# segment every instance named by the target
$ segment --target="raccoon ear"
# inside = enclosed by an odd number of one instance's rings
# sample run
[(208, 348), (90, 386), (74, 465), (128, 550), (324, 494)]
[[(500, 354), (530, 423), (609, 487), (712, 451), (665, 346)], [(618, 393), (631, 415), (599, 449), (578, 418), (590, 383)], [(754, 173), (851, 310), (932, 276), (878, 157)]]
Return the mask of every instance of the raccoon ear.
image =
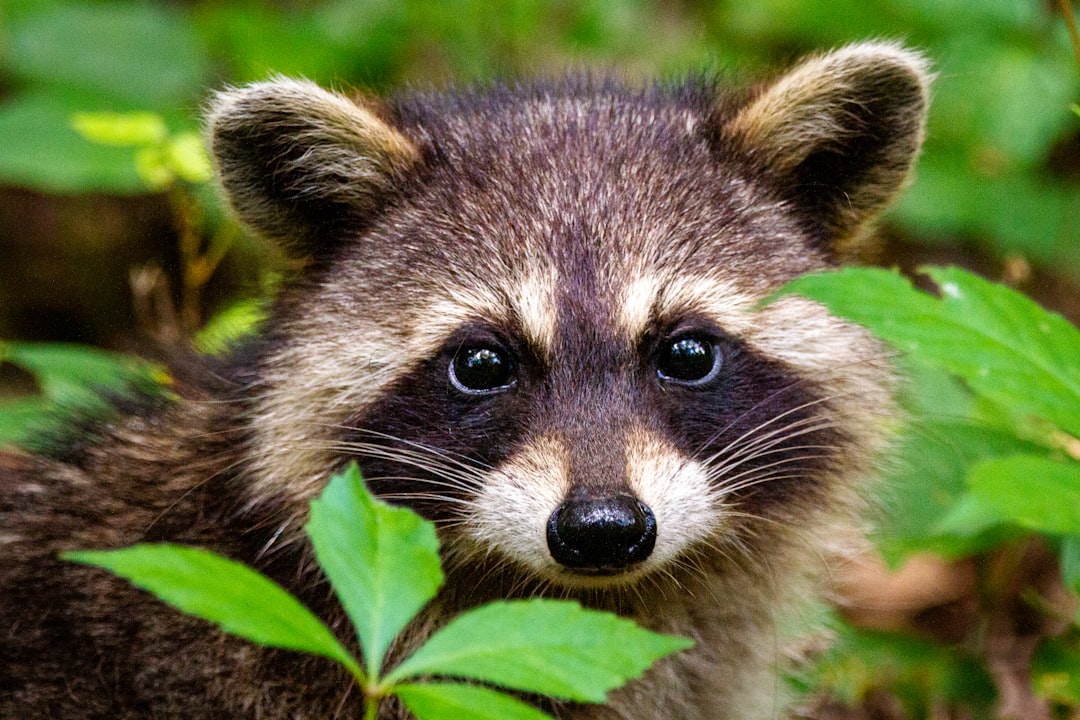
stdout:
[(810, 218), (811, 229), (840, 254), (859, 242), (862, 229), (879, 214), (907, 180), (923, 139), (931, 75), (927, 60), (917, 53), (889, 43), (866, 43), (845, 47), (827, 54), (808, 58), (762, 90), (726, 124), (726, 133), (755, 164), (776, 179), (778, 188)]
[(308, 81), (279, 78), (219, 92), (212, 100), (208, 120), (211, 150), (227, 197), (242, 220), (262, 234), (283, 243), (288, 249), (308, 254), (318, 251), (315, 243), (345, 219), (363, 222), (376, 212), (420, 158), (420, 151), (411, 141), (368, 108), (344, 96), (323, 89)]

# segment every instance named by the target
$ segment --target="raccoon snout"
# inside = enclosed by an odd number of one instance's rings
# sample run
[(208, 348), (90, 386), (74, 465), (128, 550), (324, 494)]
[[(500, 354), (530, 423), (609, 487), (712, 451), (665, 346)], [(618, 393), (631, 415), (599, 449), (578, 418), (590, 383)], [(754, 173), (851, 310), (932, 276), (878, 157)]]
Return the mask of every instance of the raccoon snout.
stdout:
[(547, 543), (552, 557), (564, 567), (593, 574), (613, 574), (648, 558), (656, 543), (656, 519), (650, 508), (634, 497), (622, 493), (608, 497), (591, 497), (569, 498), (552, 513), (547, 523)]

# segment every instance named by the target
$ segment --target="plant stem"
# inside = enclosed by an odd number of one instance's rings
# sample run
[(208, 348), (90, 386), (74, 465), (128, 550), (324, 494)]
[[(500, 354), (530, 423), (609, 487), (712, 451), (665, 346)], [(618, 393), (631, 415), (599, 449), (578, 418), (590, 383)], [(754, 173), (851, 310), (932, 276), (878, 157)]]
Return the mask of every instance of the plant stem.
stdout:
[(1071, 0), (1059, 0), (1059, 5), (1066, 24), (1073, 48), (1078, 67), (1080, 70), (1080, 32), (1075, 15), (1072, 8)]
[(365, 710), (365, 720), (377, 720), (378, 707), (381, 699), (378, 697), (368, 696), (365, 701), (366, 705)]

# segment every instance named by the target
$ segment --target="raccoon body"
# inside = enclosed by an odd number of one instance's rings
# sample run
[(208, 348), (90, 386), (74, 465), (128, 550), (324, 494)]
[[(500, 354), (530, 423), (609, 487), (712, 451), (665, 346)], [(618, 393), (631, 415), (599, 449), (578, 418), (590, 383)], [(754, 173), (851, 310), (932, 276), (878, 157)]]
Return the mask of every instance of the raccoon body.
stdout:
[[(253, 565), (289, 588), (347, 639), (348, 627), (301, 534), (308, 504), (336, 470), (355, 458), (373, 491), (438, 523), (447, 585), (391, 652), (401, 658), (454, 613), (493, 599), (534, 596), (568, 597), (695, 640), (694, 649), (663, 661), (601, 706), (541, 703), (558, 718), (741, 720), (782, 715), (775, 672), (777, 613), (805, 593), (822, 555), (849, 533), (891, 424), (892, 375), (883, 348), (865, 332), (796, 297), (761, 305), (778, 287), (801, 274), (833, 266), (905, 182), (922, 138), (929, 75), (922, 57), (893, 45), (870, 42), (808, 59), (769, 84), (734, 93), (705, 80), (645, 89), (586, 79), (376, 101), (344, 97), (302, 81), (279, 79), (219, 93), (209, 114), (210, 141), (225, 193), (243, 221), (307, 261), (281, 294), (261, 335), (228, 358), (178, 368), (170, 397), (125, 400), (110, 419), (77, 425), (33, 454), (0, 454), (0, 716), (26, 718), (321, 718), (362, 716), (362, 697), (329, 661), (255, 647), (178, 613), (99, 570), (58, 562), (59, 551), (165, 541), (201, 545)], [(387, 706), (382, 720), (407, 717), (401, 708)]]

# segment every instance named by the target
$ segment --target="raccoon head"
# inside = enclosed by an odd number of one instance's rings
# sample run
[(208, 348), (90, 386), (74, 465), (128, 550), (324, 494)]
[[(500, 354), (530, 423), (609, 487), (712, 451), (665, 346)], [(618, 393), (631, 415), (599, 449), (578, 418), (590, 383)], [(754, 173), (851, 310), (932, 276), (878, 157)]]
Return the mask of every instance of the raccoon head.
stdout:
[(702, 575), (811, 535), (824, 517), (848, 511), (882, 444), (890, 414), (891, 374), (882, 349), (868, 334), (809, 301), (789, 298), (760, 307), (771, 292), (800, 274), (832, 266), (905, 183), (923, 136), (929, 70), (921, 56), (890, 44), (872, 42), (810, 58), (772, 82), (736, 95), (704, 81), (644, 89), (585, 79), (455, 93), (405, 96), (382, 103), (338, 95), (302, 81), (276, 79), (218, 94), (209, 117), (212, 148), (226, 194), (243, 221), (310, 260), (276, 305), (253, 394), (250, 490), (253, 503), (279, 504), (285, 522), (298, 523), (334, 468), (355, 457), (374, 491), (439, 521), (448, 563), (487, 562), (558, 588), (618, 588), (646, 576)]

